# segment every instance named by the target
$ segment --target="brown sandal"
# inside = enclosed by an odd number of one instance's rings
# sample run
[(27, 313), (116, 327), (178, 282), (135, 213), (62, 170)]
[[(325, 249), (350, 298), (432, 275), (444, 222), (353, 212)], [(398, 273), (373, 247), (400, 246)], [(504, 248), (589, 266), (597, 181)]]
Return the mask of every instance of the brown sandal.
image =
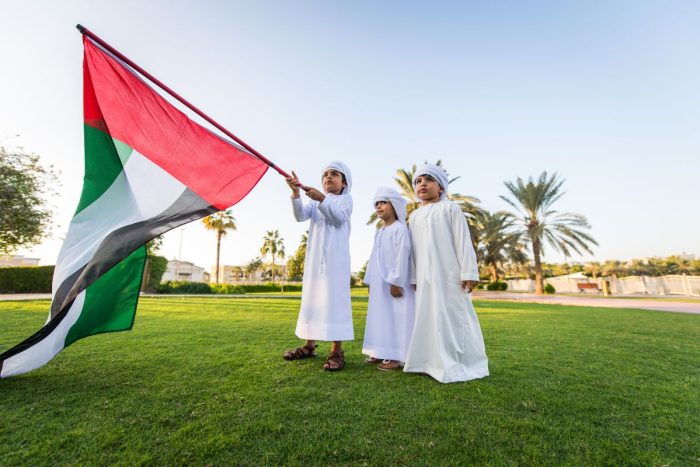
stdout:
[(344, 354), (342, 350), (336, 352), (332, 351), (328, 356), (323, 366), (324, 370), (329, 371), (339, 371), (343, 369), (345, 365)]
[(298, 360), (315, 357), (316, 356), (315, 345), (313, 349), (303, 345), (291, 350), (287, 350), (283, 352), (283, 358), (289, 361)]
[(391, 371), (403, 368), (404, 365), (400, 362), (396, 360), (385, 360), (377, 367), (379, 370), (386, 371)]
[(382, 362), (383, 360), (380, 358), (370, 356), (365, 359), (365, 363), (370, 364), (377, 364)]

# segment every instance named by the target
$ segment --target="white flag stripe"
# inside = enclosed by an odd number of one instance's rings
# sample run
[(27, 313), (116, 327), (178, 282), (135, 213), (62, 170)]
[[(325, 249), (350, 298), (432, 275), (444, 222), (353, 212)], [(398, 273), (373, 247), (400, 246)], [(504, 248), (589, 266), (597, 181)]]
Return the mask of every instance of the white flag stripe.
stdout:
[(23, 351), (13, 356), (6, 359), (2, 364), (2, 371), (0, 375), (2, 378), (24, 373), (43, 366), (64, 348), (66, 336), (81, 314), (86, 294), (85, 289), (76, 298), (64, 319), (58, 325), (47, 337)]
[(90, 260), (105, 237), (115, 230), (133, 223), (146, 220), (162, 212), (174, 203), (186, 189), (184, 185), (138, 152), (134, 151), (129, 158), (123, 171), (99, 198), (76, 215), (72, 220), (65, 240), (56, 263), (52, 288), (54, 294), (65, 280), (82, 267)]

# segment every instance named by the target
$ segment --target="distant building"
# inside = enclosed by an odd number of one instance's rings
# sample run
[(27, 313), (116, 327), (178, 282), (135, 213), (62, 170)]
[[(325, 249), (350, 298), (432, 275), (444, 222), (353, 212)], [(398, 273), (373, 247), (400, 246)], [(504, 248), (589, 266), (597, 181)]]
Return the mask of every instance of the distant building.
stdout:
[(167, 268), (161, 280), (164, 282), (169, 281), (207, 282), (208, 274), (203, 267), (196, 266), (191, 262), (173, 259), (168, 261)]
[(21, 255), (5, 255), (0, 257), (0, 267), (17, 267), (38, 266), (40, 260), (37, 258), (27, 258)]
[[(272, 264), (265, 264), (251, 276), (246, 271), (246, 266), (226, 265), (220, 265), (219, 270), (219, 283), (226, 284), (261, 283), (272, 281)], [(275, 264), (275, 282), (281, 279), (285, 280), (287, 275), (286, 264)], [(213, 284), (216, 280), (216, 266), (211, 268), (210, 281)]]

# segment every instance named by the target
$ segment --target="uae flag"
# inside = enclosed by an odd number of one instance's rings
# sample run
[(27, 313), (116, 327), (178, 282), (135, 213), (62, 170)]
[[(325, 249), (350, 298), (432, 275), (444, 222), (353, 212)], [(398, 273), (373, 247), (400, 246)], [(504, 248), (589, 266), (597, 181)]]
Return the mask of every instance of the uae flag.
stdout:
[(0, 378), (20, 374), (43, 366), (64, 348), (81, 338), (100, 333), (130, 330), (133, 324), (146, 257), (145, 244), (153, 238), (181, 225), (230, 207), (245, 197), (266, 172), (268, 165), (244, 149), (198, 125), (156, 93), (126, 64), (84, 35), (84, 121), (85, 173), (82, 194), (58, 258), (53, 279), (53, 298), (49, 317), (44, 327), (21, 343), (0, 355)]

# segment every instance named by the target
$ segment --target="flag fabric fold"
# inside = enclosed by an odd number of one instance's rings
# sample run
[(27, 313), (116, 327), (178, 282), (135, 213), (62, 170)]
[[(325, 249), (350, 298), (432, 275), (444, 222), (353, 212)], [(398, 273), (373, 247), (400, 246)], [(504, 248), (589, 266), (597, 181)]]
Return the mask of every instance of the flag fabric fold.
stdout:
[(129, 67), (88, 38), (84, 36), (84, 117), (85, 173), (81, 197), (56, 263), (53, 281), (53, 296), (49, 317), (43, 328), (16, 346), (0, 354), (0, 378), (20, 374), (43, 366), (64, 348), (77, 340), (90, 335), (132, 329), (146, 257), (145, 244), (162, 233), (231, 206), (245, 197), (266, 172), (268, 165), (241, 147), (218, 136), (190, 119), (151, 88)]

